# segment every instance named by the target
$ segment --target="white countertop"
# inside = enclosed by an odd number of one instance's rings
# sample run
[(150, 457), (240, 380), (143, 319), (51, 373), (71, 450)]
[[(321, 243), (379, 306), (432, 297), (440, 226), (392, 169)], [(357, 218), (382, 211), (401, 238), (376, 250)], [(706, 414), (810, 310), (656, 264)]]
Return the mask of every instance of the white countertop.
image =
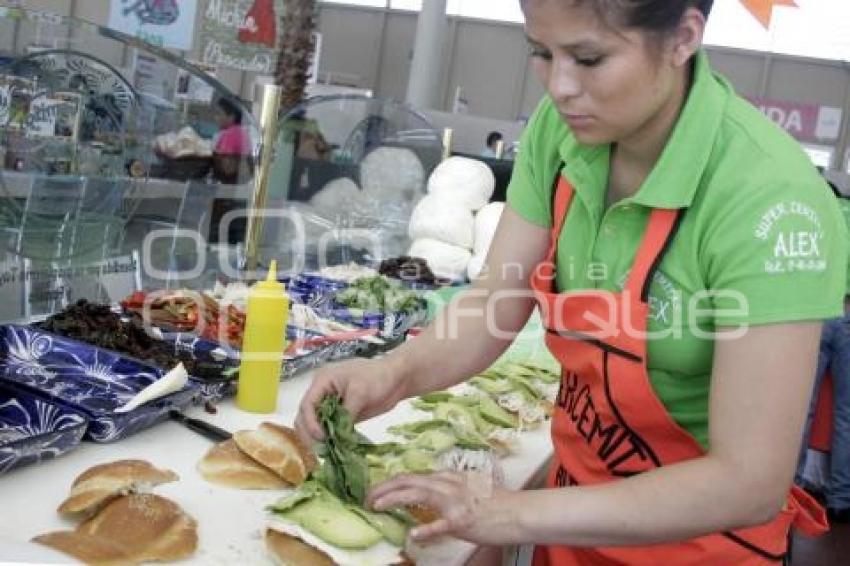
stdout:
[[(172, 469), (180, 475), (180, 481), (157, 487), (155, 492), (172, 499), (198, 520), (199, 544), (197, 552), (186, 564), (220, 565), (241, 564), (272, 564), (266, 556), (262, 534), (266, 518), (264, 507), (278, 498), (278, 493), (267, 491), (243, 491), (217, 486), (204, 481), (194, 467), (212, 445), (210, 441), (174, 422), (165, 422), (115, 444), (96, 444), (85, 442), (77, 449), (59, 459), (19, 469), (0, 477), (0, 536), (11, 545), (26, 542), (36, 535), (55, 530), (73, 528), (74, 524), (59, 517), (55, 510), (67, 495), (72, 481), (79, 474), (93, 465), (121, 459), (144, 459), (159, 467)], [(198, 408), (190, 409), (189, 414), (231, 431), (254, 428), (266, 419), (292, 426), (297, 407), (310, 379), (309, 372), (281, 384), (277, 410), (274, 415), (257, 415), (241, 412), (230, 400), (221, 404), (217, 414), (211, 415)], [(535, 480), (545, 467), (552, 453), (548, 424), (536, 430), (522, 434), (517, 453), (502, 460), (507, 487), (518, 489)], [(476, 550), (472, 545), (455, 540), (446, 539), (427, 548), (419, 558), (420, 566), (451, 566), (465, 564)], [(391, 424), (426, 418), (427, 414), (416, 411), (405, 402), (389, 413), (358, 425), (359, 429), (375, 442), (390, 438), (383, 432)], [(3, 555), (4, 546), (0, 543), (0, 564), (13, 557)]]

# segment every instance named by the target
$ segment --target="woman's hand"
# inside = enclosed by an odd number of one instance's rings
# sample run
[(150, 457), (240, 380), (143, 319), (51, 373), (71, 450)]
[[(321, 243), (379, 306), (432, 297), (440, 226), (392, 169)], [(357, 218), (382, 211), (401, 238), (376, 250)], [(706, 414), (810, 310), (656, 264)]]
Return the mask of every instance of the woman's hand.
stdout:
[(302, 399), (295, 427), (302, 439), (318, 441), (323, 439), (324, 433), (316, 414), (317, 407), (326, 396), (336, 394), (342, 399), (344, 405), (356, 421), (364, 420), (389, 411), (405, 396), (404, 377), (387, 358), (382, 360), (355, 360), (329, 365), (317, 371), (310, 387)]
[(417, 542), (429, 540), (444, 535), (448, 535), (481, 545), (500, 545), (509, 544), (520, 538), (516, 511), (519, 507), (517, 500), (522, 494), (505, 490), (495, 486), (491, 479), (480, 474), (464, 474), (452, 472), (442, 472), (431, 475), (401, 475), (379, 486), (369, 493), (366, 504), (378, 511), (398, 507), (423, 506), (436, 512), (439, 518), (433, 522), (418, 526), (411, 531), (411, 537)]

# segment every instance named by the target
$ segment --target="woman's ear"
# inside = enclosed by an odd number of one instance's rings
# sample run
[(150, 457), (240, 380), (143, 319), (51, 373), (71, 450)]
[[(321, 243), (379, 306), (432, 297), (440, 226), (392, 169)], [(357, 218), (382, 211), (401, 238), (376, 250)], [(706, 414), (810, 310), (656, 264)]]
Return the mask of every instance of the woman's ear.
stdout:
[(688, 63), (692, 57), (701, 47), (705, 30), (706, 22), (706, 18), (698, 8), (692, 7), (687, 9), (676, 29), (674, 36), (672, 40), (671, 61), (675, 66), (682, 66)]

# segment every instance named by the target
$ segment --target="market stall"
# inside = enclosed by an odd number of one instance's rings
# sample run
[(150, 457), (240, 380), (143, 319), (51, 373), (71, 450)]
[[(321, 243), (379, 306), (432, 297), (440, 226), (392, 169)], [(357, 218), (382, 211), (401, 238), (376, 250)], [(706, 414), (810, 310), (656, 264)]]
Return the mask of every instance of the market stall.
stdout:
[[(262, 538), (263, 528), (267, 519), (264, 508), (279, 498), (280, 493), (234, 490), (215, 486), (204, 481), (195, 467), (213, 442), (175, 422), (163, 423), (116, 444), (86, 444), (79, 449), (57, 460), (21, 469), (0, 478), (0, 495), (6, 508), (16, 509), (15, 514), (4, 514), (0, 520), (0, 552), (7, 558), (9, 549), (40, 534), (69, 527), (70, 523), (60, 518), (55, 509), (66, 496), (71, 482), (79, 473), (94, 465), (122, 459), (142, 459), (174, 471), (181, 477), (179, 481), (160, 487), (157, 492), (176, 501), (198, 521), (199, 542), (197, 551), (187, 564), (263, 564), (268, 560)], [(277, 410), (272, 415), (253, 415), (239, 410), (230, 402), (220, 404), (217, 414), (211, 416), (199, 408), (186, 413), (232, 432), (256, 428), (261, 422), (270, 421), (292, 425), (299, 402), (312, 376), (307, 373), (281, 384)], [(551, 455), (547, 426), (524, 434), (515, 453), (501, 461), (506, 486), (517, 489), (537, 483)], [(417, 561), (420, 565), (465, 565), (478, 549), (468, 544), (453, 540), (444, 540), (422, 550)], [(387, 428), (393, 425), (417, 420), (426, 416), (405, 403), (392, 412), (362, 424), (361, 431), (375, 441), (388, 440)]]
[[(539, 483), (551, 454), (545, 430), (558, 382), (547, 361), (522, 348), (467, 386), (410, 401), (358, 428), (368, 440), (322, 448), (321, 459), (301, 445), (298, 477), (286, 474), (250, 450), (250, 442), (275, 432), (289, 438), (297, 406), (318, 367), (343, 358), (380, 356), (414, 335), (441, 306), (439, 297), (457, 292), (480, 270), (502, 208), (488, 205), (494, 186), (493, 174), (477, 160), (448, 159), (438, 132), (413, 110), (389, 101), (343, 96), (311, 100), (279, 117), (272, 87), (257, 125), (248, 109), (214, 79), (169, 52), (93, 25), (60, 16), (46, 18), (23, 10), (0, 13), (42, 34), (72, 32), (129, 52), (137, 67), (131, 76), (98, 55), (61, 48), (30, 49), (0, 67), (2, 168), (0, 178), (0, 497), (15, 513), (0, 518), (0, 559), (40, 559), (50, 546), (87, 562), (185, 559), (195, 563), (263, 563), (276, 545), (267, 528), (321, 548), (338, 563), (364, 563), (347, 557), (349, 552), (390, 552), (365, 563), (395, 563), (398, 555), (422, 564), (492, 563), (500, 549), (481, 549), (450, 539), (422, 548), (405, 545), (406, 530), (429, 519), (404, 509), (372, 515), (363, 506), (365, 488), (400, 474), (452, 470), (474, 473), (516, 489)], [(143, 502), (174, 519), (165, 542), (111, 531), (115, 516), (130, 522)], [(249, 486), (221, 485), (209, 477), (222, 458), (235, 458), (255, 474)], [(253, 362), (260, 320), (277, 328), (271, 366)], [(151, 90), (155, 77), (173, 75), (201, 84), (189, 89), (206, 99), (187, 101), (183, 86)], [(317, 526), (328, 500), (350, 526), (323, 533)], [(210, 139), (204, 123), (212, 111), (225, 116), (230, 140)], [(87, 485), (118, 482), (125, 486), (99, 495), (101, 503), (80, 506)], [(262, 309), (249, 307), (260, 291), (249, 284), (265, 278), (275, 298)], [(326, 424), (333, 431), (349, 417), (337, 405)], [(270, 388), (260, 393), (248, 377), (260, 371)], [(526, 335), (539, 345), (541, 330), (533, 325)], [(148, 477), (117, 480), (116, 470)], [(247, 412), (271, 401), (265, 415)], [(235, 155), (218, 149), (238, 145)]]

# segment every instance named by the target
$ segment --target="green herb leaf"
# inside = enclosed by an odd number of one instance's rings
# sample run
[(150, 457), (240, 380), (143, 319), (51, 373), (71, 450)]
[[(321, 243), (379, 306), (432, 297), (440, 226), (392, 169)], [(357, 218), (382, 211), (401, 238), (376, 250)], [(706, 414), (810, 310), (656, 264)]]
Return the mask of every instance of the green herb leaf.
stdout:
[(355, 429), (352, 417), (342, 404), (340, 398), (334, 395), (326, 397), (319, 406), (318, 413), (319, 420), (324, 429), (326, 439), (321, 449), (324, 459), (323, 464), (316, 474), (317, 479), (326, 485), (331, 492), (343, 501), (363, 506), (369, 482), (369, 470), (365, 455), (372, 443)]

